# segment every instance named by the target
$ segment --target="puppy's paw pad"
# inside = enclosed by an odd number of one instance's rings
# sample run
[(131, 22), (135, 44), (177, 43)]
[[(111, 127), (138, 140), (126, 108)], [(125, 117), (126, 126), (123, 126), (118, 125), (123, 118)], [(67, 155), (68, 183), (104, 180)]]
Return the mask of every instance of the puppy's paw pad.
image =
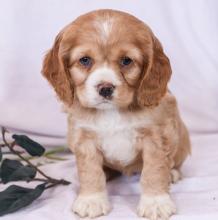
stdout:
[(182, 175), (180, 171), (176, 169), (172, 169), (171, 172), (171, 182), (174, 183), (175, 183), (182, 179)]
[(80, 217), (87, 217), (94, 218), (98, 216), (105, 215), (111, 210), (110, 205), (107, 196), (107, 194), (103, 192), (99, 193), (93, 193), (95, 194), (84, 196), (86, 195), (79, 195), (75, 201), (72, 208), (73, 212), (77, 213)]
[(137, 212), (140, 217), (145, 217), (151, 220), (168, 220), (170, 216), (176, 212), (176, 210), (175, 206), (173, 202), (168, 194), (161, 194), (163, 195), (154, 196), (142, 195), (140, 199), (139, 206), (138, 204)]

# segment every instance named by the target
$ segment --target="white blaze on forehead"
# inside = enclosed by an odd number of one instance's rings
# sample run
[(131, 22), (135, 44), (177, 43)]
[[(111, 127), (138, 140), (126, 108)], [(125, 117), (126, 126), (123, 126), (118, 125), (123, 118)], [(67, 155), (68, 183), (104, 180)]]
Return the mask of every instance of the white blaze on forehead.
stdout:
[(100, 33), (101, 38), (105, 41), (106, 40), (107, 40), (112, 30), (113, 23), (113, 19), (109, 17), (104, 19), (103, 19), (96, 22), (96, 26)]
[(103, 32), (107, 35), (109, 35), (112, 28), (112, 21), (110, 20), (106, 20), (102, 22), (102, 28)]
[(94, 87), (103, 82), (105, 82), (113, 84), (114, 86), (118, 86), (121, 85), (121, 82), (114, 71), (111, 69), (107, 67), (101, 67), (92, 72), (88, 78), (86, 82), (86, 84), (89, 88), (89, 86)]

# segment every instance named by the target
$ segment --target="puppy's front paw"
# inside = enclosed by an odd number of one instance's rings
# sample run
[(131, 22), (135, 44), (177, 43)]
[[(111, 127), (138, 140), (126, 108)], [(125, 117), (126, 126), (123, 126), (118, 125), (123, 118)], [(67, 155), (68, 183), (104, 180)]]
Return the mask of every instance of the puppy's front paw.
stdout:
[(146, 217), (151, 220), (168, 220), (170, 216), (176, 212), (176, 210), (175, 206), (173, 202), (168, 194), (161, 194), (163, 195), (154, 196), (142, 195), (140, 199), (139, 206), (138, 204), (137, 212), (140, 217)]
[(74, 212), (78, 214), (81, 217), (88, 217), (93, 218), (98, 216), (105, 215), (111, 210), (110, 205), (107, 196), (108, 195), (104, 192), (99, 192), (101, 193), (96, 193), (89, 195), (79, 195), (75, 201), (72, 208)]

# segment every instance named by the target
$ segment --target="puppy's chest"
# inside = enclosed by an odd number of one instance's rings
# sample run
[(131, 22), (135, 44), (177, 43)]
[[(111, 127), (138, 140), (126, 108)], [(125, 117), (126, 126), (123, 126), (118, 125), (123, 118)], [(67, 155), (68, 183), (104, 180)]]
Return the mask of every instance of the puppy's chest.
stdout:
[(128, 164), (135, 158), (136, 154), (135, 145), (137, 134), (136, 129), (132, 126), (128, 122), (123, 120), (118, 117), (114, 117), (105, 121), (101, 121), (97, 126), (98, 126), (96, 130), (98, 136), (100, 140), (100, 146), (105, 158), (110, 161), (119, 161), (121, 164), (126, 165)]
[(137, 155), (136, 145), (138, 133), (137, 129), (147, 125), (149, 120), (143, 119), (145, 120), (139, 120), (132, 118), (124, 117), (119, 113), (115, 111), (109, 111), (99, 116), (95, 122), (88, 124), (88, 128), (96, 133), (99, 143), (100, 150), (102, 151), (105, 158), (107, 160), (110, 162), (118, 162), (123, 165), (127, 165), (132, 162)]

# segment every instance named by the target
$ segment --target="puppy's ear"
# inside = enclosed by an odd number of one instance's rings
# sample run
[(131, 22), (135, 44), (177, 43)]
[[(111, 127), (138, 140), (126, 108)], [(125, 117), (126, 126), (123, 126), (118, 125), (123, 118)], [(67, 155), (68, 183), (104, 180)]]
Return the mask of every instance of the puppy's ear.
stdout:
[(153, 53), (149, 59), (147, 66), (144, 70), (139, 86), (137, 96), (137, 100), (139, 105), (142, 106), (153, 106), (157, 105), (162, 97), (163, 97), (167, 90), (167, 84), (170, 78), (171, 74), (171, 68), (170, 63), (168, 58), (164, 53), (161, 44), (157, 38), (152, 34)]
[(69, 106), (72, 105), (74, 96), (74, 92), (73, 85), (66, 63), (67, 62), (64, 58), (64, 57), (60, 52), (60, 43), (62, 39), (62, 33), (60, 33), (56, 38), (53, 47), (46, 55), (43, 62), (42, 73), (53, 87), (58, 95), (59, 99)]

